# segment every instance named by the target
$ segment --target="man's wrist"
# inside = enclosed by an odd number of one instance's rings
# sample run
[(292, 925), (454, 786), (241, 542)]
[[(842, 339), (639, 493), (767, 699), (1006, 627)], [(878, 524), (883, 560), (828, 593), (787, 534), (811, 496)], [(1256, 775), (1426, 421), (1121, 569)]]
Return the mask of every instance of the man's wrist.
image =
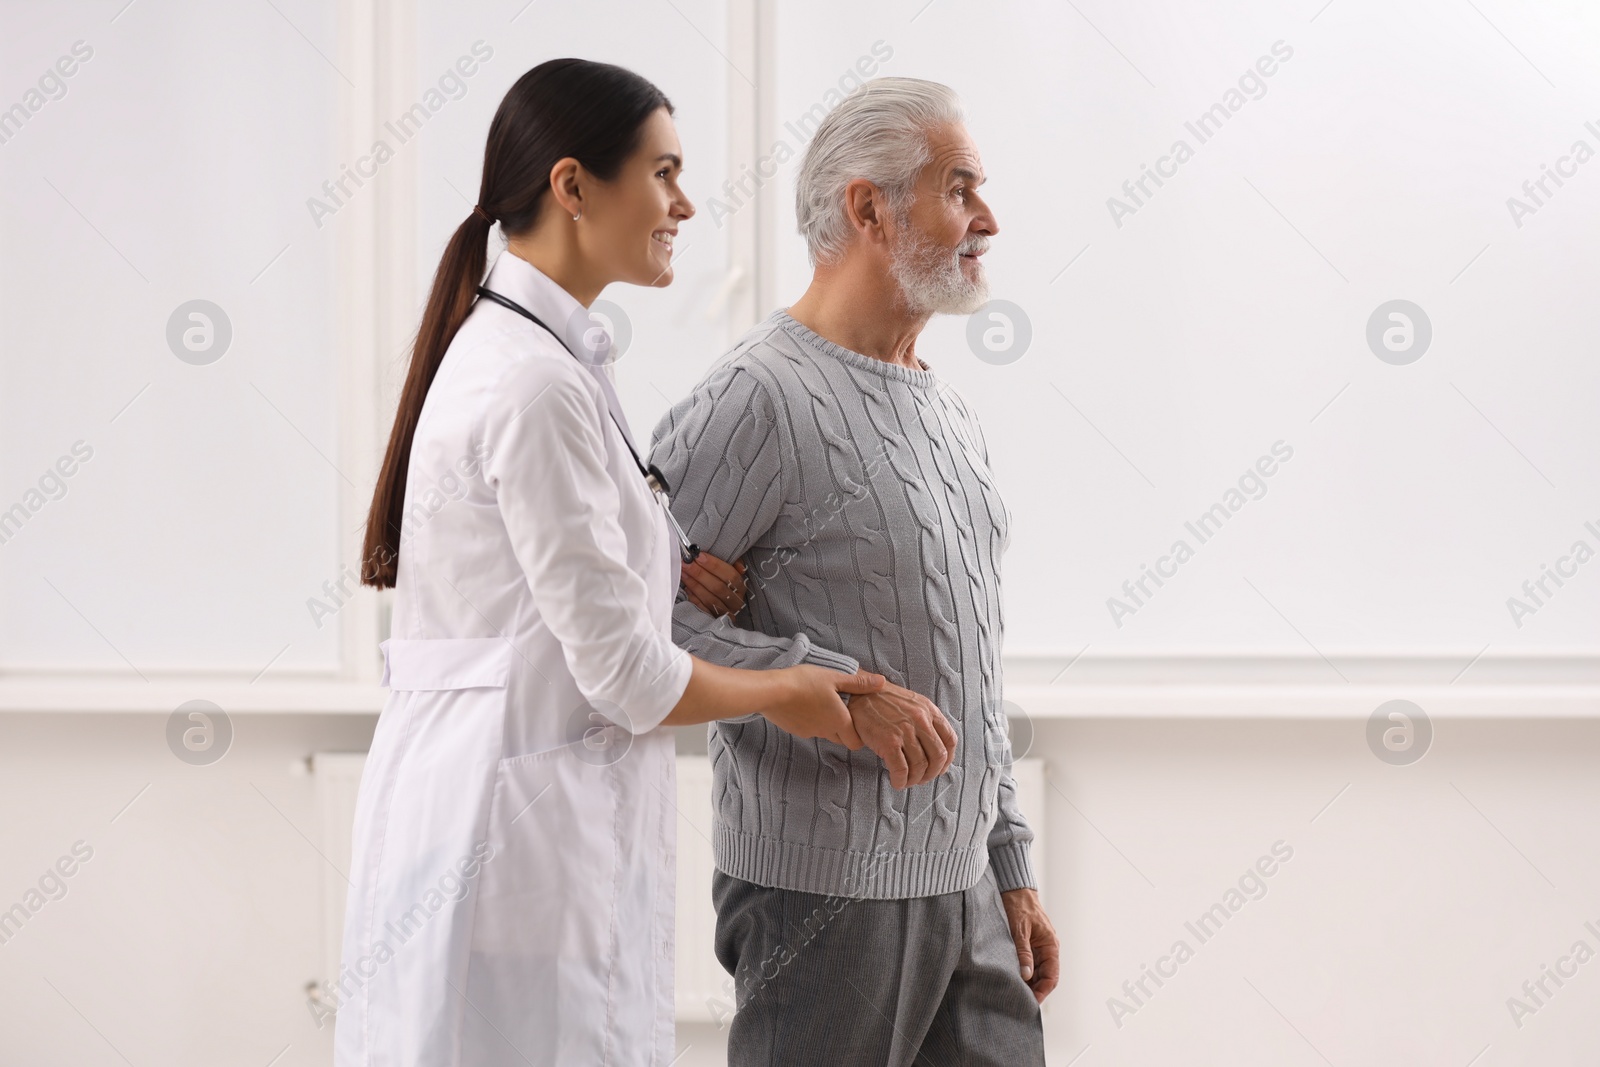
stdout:
[(1032, 866), (1029, 843), (1024, 841), (1011, 841), (989, 849), (990, 865), (993, 869), (998, 887), (1002, 893), (1019, 888), (1037, 888), (1037, 883)]

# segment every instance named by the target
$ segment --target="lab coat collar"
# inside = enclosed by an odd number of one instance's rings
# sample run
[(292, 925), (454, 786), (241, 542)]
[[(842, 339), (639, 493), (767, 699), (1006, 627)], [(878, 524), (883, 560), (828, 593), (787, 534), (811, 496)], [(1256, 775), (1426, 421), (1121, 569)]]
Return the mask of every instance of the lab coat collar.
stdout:
[(532, 264), (506, 249), (501, 251), (483, 284), (487, 288), (520, 304), (548, 326), (600, 384), (608, 406), (630, 447), (637, 453), (637, 445), (615, 389), (611, 370), (613, 340), (602, 319), (592, 315), (577, 299)]
[(601, 320), (594, 316), (574, 297), (535, 266), (506, 249), (500, 252), (484, 283), (486, 287), (520, 304), (539, 318), (556, 334), (584, 365), (603, 379), (610, 376), (602, 371), (611, 361), (612, 337)]

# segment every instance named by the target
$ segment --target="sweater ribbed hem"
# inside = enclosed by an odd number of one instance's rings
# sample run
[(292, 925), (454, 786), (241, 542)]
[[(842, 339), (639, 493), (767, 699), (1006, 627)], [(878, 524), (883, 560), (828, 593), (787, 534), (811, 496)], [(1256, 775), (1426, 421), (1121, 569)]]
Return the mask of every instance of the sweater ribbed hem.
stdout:
[(989, 855), (985, 846), (941, 852), (905, 852), (826, 849), (739, 832), (719, 821), (714, 825), (713, 842), (716, 867), (727, 875), (762, 886), (859, 899), (906, 899), (964, 891), (977, 883), (987, 867)]
[(1025, 842), (1014, 842), (989, 850), (990, 865), (994, 871), (999, 891), (1003, 893), (1016, 889), (1027, 888), (1037, 889), (1037, 883), (1031, 863), (1029, 844)]

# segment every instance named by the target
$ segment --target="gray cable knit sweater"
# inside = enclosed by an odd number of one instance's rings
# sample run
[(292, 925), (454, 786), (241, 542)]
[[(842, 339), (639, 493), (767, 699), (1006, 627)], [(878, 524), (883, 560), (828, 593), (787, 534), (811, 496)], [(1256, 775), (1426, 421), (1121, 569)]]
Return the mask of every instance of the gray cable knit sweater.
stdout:
[(961, 398), (929, 369), (911, 371), (826, 342), (780, 309), (750, 331), (656, 427), (651, 458), (672, 485), (672, 510), (693, 541), (725, 560), (747, 559), (750, 597), (737, 618), (712, 619), (681, 595), (674, 609), (674, 640), (712, 663), (768, 669), (806, 661), (849, 672), (861, 665), (931, 699), (950, 720), (960, 742), (948, 772), (926, 785), (895, 791), (879, 758), (868, 749), (853, 753), (832, 742), (796, 739), (757, 715), (710, 724), (715, 858), (723, 872), (760, 885), (885, 900), (966, 890), (992, 865), (1001, 891), (1035, 885), (1028, 853), (1033, 834), (1018, 809), (1002, 706), (1000, 564), (1008, 539), (1008, 516), (991, 476), (982, 432)]

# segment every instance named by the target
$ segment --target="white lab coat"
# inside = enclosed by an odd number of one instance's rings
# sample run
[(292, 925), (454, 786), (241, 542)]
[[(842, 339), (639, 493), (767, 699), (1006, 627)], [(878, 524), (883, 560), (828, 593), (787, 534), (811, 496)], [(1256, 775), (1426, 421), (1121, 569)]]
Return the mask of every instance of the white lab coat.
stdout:
[[(383, 644), (389, 690), (359, 789), (335, 1038), (338, 1067), (495, 1067), (495, 1065), (669, 1065), (673, 1058), (675, 746), (669, 731), (656, 728), (687, 686), (691, 662), (670, 640), (670, 612), (681, 572), (675, 539), (608, 411), (608, 372), (579, 361), (543, 328), (481, 298), (448, 349), (423, 408), (410, 459), (391, 639)], [(594, 330), (578, 302), (532, 265), (504, 251), (485, 284), (532, 311), (583, 355), (586, 331)], [(609, 347), (609, 336), (590, 332), (588, 352)]]

